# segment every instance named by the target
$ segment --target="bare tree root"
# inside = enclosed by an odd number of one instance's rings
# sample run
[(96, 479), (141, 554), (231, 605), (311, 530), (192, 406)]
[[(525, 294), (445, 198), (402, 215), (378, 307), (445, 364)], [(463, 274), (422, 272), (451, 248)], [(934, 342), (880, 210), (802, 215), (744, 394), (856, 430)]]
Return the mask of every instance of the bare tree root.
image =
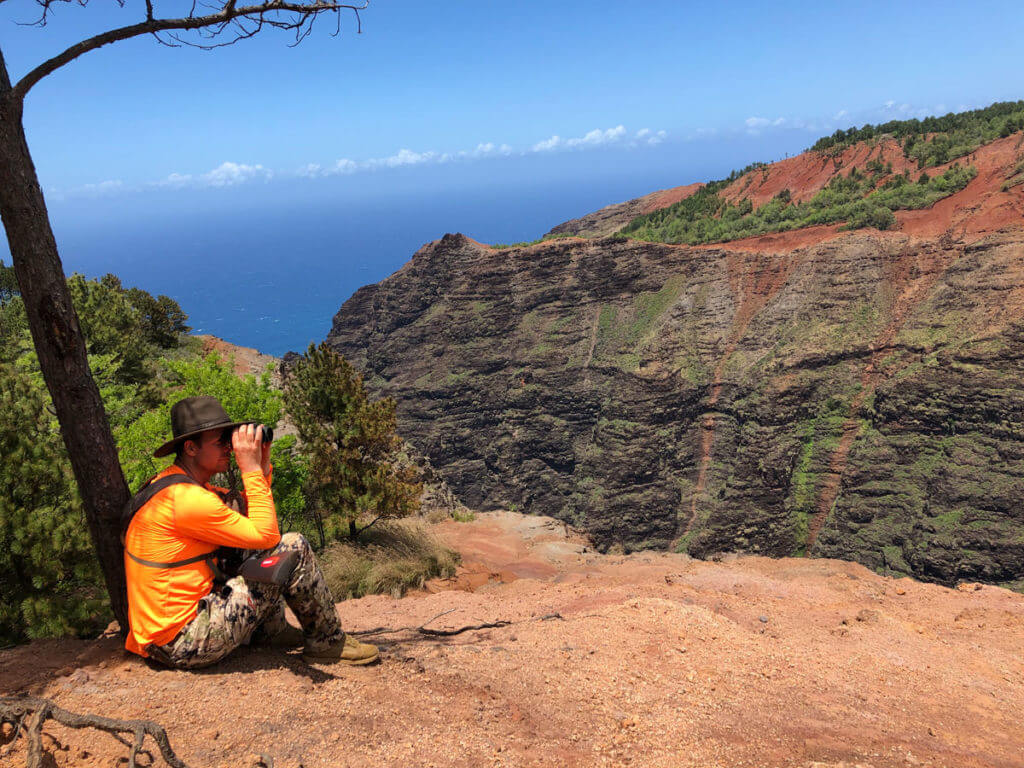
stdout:
[(348, 633), (353, 635), (366, 636), (407, 632), (416, 632), (423, 635), (448, 637), (457, 635), (465, 632), (492, 628), (496, 628), (534, 621), (565, 620), (561, 613), (552, 613), (518, 622), (507, 620), (499, 620), (495, 622), (464, 626), (459, 628), (448, 630), (440, 630), (430, 629), (425, 626), (438, 618), (452, 612), (457, 609), (452, 609), (436, 615), (421, 625), (415, 627), (411, 626), (394, 628), (381, 627)]
[(420, 627), (417, 630), (422, 634), (432, 636), (452, 636), (460, 634), (464, 632), (490, 628), (509, 626), (513, 622), (505, 620), (500, 620), (496, 622), (465, 626), (457, 629), (447, 630), (437, 630)]
[[(143, 748), (145, 737), (150, 736), (156, 743), (165, 762), (173, 768), (189, 768), (177, 756), (171, 747), (165, 729), (157, 723), (147, 720), (118, 720), (95, 715), (73, 713), (63, 709), (47, 699), (28, 697), (0, 697), (0, 722), (13, 724), (12, 741), (0, 751), (0, 756), (4, 756), (11, 750), (18, 739), (20, 730), (24, 729), (28, 743), (28, 753), (27, 768), (41, 768), (43, 764), (42, 727), (47, 719), (52, 719), (69, 728), (95, 728), (109, 733), (120, 742), (131, 748), (128, 760), (129, 768), (137, 768), (136, 758), (140, 753), (148, 756), (150, 765), (153, 759), (151, 753)], [(120, 733), (131, 733), (135, 741), (130, 742)], [(272, 760), (266, 768), (273, 768)]]

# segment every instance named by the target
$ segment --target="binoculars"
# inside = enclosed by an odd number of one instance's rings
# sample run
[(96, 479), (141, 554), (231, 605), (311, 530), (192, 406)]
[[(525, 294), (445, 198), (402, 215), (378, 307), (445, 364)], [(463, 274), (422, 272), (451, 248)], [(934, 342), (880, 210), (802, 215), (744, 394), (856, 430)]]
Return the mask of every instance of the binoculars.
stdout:
[[(272, 428), (265, 425), (258, 425), (254, 422), (251, 423), (259, 427), (261, 432), (261, 439), (264, 444), (268, 444), (273, 442), (274, 433)], [(224, 430), (220, 439), (222, 443), (230, 445), (233, 433), (237, 427), (229, 427)]]

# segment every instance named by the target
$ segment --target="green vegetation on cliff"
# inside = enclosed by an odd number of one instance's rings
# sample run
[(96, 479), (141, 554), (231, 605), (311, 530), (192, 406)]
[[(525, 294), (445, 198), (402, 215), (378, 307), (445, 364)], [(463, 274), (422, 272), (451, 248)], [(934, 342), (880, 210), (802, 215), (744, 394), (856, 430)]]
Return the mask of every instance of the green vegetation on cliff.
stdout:
[(755, 210), (746, 197), (734, 205), (717, 194), (729, 181), (713, 182), (676, 204), (636, 218), (622, 230), (622, 234), (640, 240), (685, 244), (724, 242), (746, 237), (845, 221), (847, 230), (868, 227), (887, 229), (895, 225), (894, 210), (927, 208), (939, 200), (964, 188), (978, 174), (976, 169), (955, 164), (941, 174), (931, 177), (924, 174), (914, 183), (907, 174), (893, 175), (883, 181), (887, 170), (879, 164), (863, 172), (854, 166), (847, 175), (838, 175), (808, 201), (793, 203), (788, 189)]
[[(965, 187), (976, 174), (974, 166), (954, 164), (942, 173), (928, 170), (966, 157), (985, 144), (1024, 129), (1024, 101), (997, 103), (982, 109), (936, 117), (898, 121), (841, 130), (816, 142), (810, 151), (835, 157), (854, 144), (890, 137), (900, 142), (905, 157), (916, 162), (922, 173), (914, 180), (908, 171), (894, 176), (891, 163), (883, 163), (880, 158), (868, 161), (862, 171), (856, 168), (836, 177), (809, 201), (794, 204), (790, 190), (783, 189), (775, 198), (755, 209), (747, 197), (731, 204), (719, 194), (731, 183), (747, 174), (747, 185), (756, 177), (747, 173), (765, 165), (757, 164), (710, 183), (677, 204), (634, 218), (617, 234), (641, 240), (679, 244), (702, 244), (720, 242), (818, 225), (844, 223), (847, 229), (865, 228), (888, 229), (895, 225), (894, 211), (925, 208)], [(1005, 190), (1022, 182), (1024, 171), (1018, 171), (1006, 180)]]
[(984, 144), (1024, 129), (1024, 101), (994, 103), (986, 108), (921, 119), (891, 121), (877, 125), (866, 124), (860, 128), (851, 127), (820, 139), (811, 147), (812, 151), (833, 153), (856, 143), (868, 141), (885, 136), (891, 136), (902, 143), (906, 157), (917, 160), (920, 169), (944, 164), (969, 154)]

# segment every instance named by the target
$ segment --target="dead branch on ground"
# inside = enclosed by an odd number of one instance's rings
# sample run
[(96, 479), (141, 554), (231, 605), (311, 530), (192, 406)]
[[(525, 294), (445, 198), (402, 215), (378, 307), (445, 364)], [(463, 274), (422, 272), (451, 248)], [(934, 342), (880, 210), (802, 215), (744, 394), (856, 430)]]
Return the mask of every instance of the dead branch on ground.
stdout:
[(350, 632), (351, 635), (366, 636), (398, 633), (403, 632), (415, 632), (429, 636), (454, 636), (465, 632), (483, 629), (496, 628), (535, 621), (564, 620), (563, 616), (559, 613), (552, 613), (528, 619), (524, 621), (498, 620), (493, 622), (470, 625), (448, 630), (444, 629), (439, 630), (429, 629), (426, 625), (447, 614), (454, 612), (457, 609), (451, 609), (437, 615), (420, 625), (394, 628), (380, 627), (360, 631)]
[[(28, 744), (27, 768), (43, 768), (42, 728), (46, 720), (52, 719), (64, 726), (77, 729), (84, 728), (95, 728), (106, 732), (131, 749), (128, 760), (128, 768), (136, 768), (138, 754), (145, 754), (152, 766), (153, 755), (143, 747), (147, 735), (155, 741), (164, 760), (173, 768), (189, 768), (178, 757), (170, 745), (165, 729), (155, 722), (148, 720), (120, 720), (89, 714), (78, 714), (63, 709), (50, 700), (32, 697), (0, 697), (0, 723), (10, 723), (14, 726), (10, 742), (0, 752), (0, 756), (6, 755), (18, 740), (20, 733), (24, 729)], [(135, 739), (130, 742), (121, 733), (131, 733)], [(272, 760), (266, 768), (272, 768)]]
[(494, 628), (508, 626), (513, 622), (506, 620), (500, 620), (496, 622), (465, 626), (460, 628), (449, 630), (436, 630), (420, 627), (418, 631), (422, 634), (432, 636), (452, 636), (460, 634), (464, 632), (490, 628)]

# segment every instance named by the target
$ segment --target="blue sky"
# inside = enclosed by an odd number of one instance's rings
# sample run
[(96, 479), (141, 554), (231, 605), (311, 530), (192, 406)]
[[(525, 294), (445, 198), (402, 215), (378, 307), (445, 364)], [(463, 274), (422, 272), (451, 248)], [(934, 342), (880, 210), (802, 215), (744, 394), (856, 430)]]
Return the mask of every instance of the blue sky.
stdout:
[[(553, 174), (581, 165), (568, 155), (587, 155), (582, 167), (664, 165), (672, 155), (698, 160), (714, 147), (760, 140), (763, 154), (733, 153), (736, 164), (798, 151), (837, 127), (915, 114), (930, 114), (1022, 97), (1020, 51), (1024, 21), (1020, 2), (896, 2), (687, 3), (658, 0), (624, 4), (598, 0), (546, 2), (371, 0), (358, 36), (351, 16), (342, 16), (342, 36), (331, 38), (329, 21), (299, 47), (289, 48), (287, 34), (275, 32), (214, 52), (160, 46), (146, 36), (87, 54), (44, 80), (28, 96), (25, 121), (30, 144), (47, 197), (55, 205), (94, 196), (122, 197), (243, 185), (314, 184), (331, 175), (386, 192), (389, 177), (409, 166), (439, 169), (446, 178), (486, 174), (495, 185), (542, 157)], [(46, 29), (15, 25), (35, 17), (39, 8), (26, 0), (15, 0), (0, 7), (0, 45), (13, 79), (82, 37), (141, 19), (143, 3), (129, 0), (123, 10), (110, 0), (57, 7)], [(156, 2), (158, 15), (179, 15), (189, 4)], [(691, 182), (682, 166), (674, 183)]]

